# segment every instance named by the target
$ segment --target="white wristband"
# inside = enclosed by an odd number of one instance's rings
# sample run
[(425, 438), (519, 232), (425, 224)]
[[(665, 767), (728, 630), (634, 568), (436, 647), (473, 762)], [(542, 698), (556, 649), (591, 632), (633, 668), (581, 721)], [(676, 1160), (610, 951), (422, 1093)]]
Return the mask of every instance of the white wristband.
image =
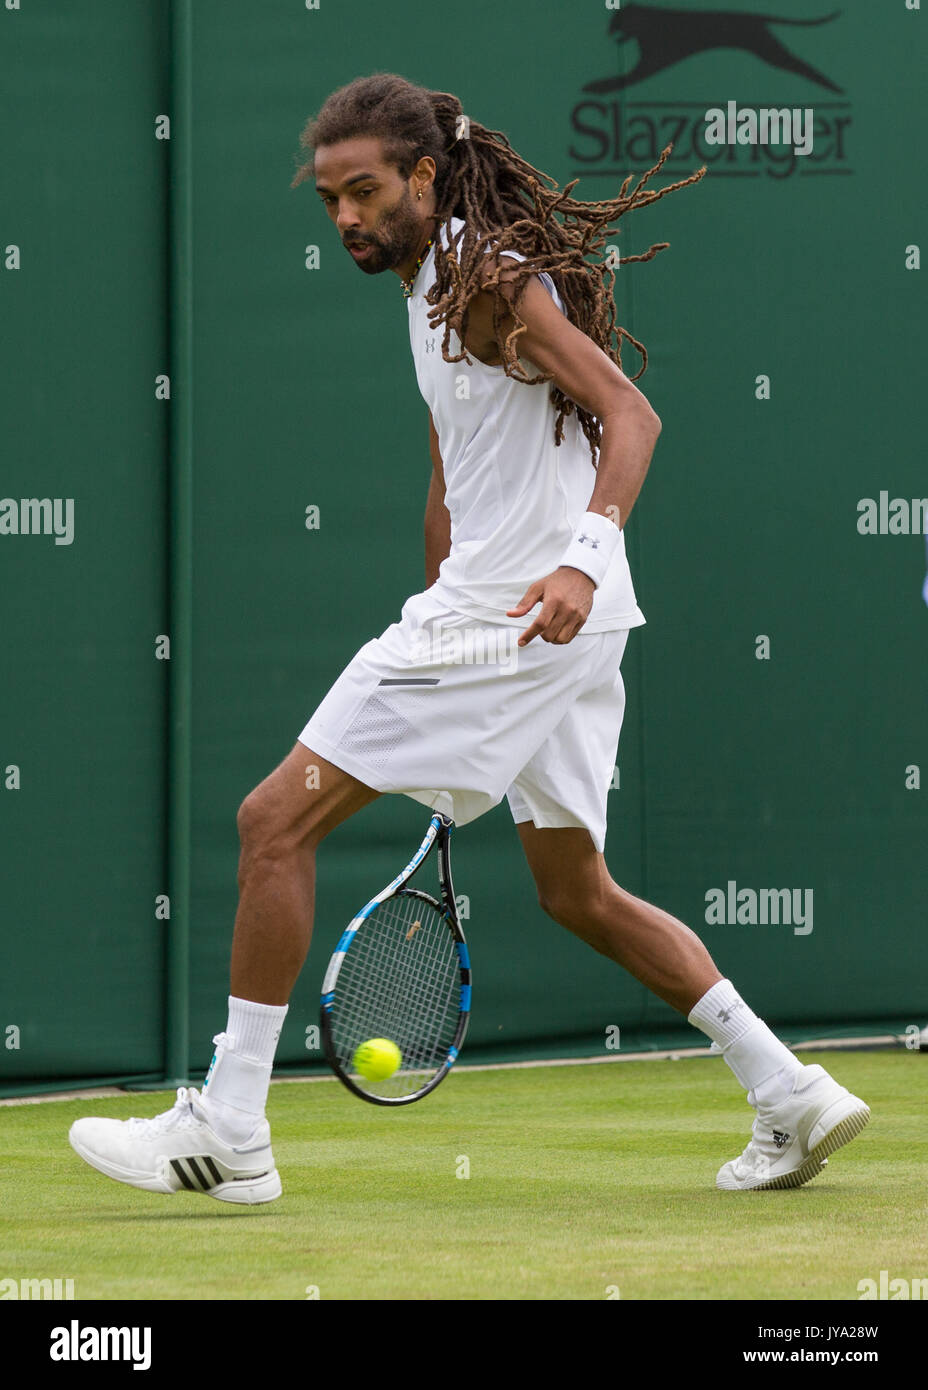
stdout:
[(598, 513), (586, 512), (560, 562), (561, 566), (571, 566), (586, 574), (598, 588), (605, 577), (614, 553), (620, 542), (620, 531), (608, 517)]

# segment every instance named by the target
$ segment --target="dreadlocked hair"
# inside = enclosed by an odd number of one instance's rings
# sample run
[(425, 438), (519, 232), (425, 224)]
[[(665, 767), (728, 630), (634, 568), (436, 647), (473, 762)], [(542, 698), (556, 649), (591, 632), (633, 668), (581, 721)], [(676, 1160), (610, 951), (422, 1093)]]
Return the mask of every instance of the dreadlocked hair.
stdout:
[[(444, 223), (448, 247), (435, 237), (435, 280), (427, 296), (431, 328), (445, 325), (441, 351), (445, 362), (472, 361), (464, 348), (470, 302), (480, 290), (494, 293), (494, 331), (505, 374), (529, 386), (552, 379), (551, 374), (527, 375), (518, 358), (517, 339), (527, 330), (518, 310), (529, 278), (545, 271), (552, 277), (570, 320), (622, 369), (621, 344), (626, 338), (642, 357), (635, 381), (647, 370), (648, 351), (617, 321), (614, 298), (615, 266), (650, 260), (670, 243), (656, 243), (640, 255), (600, 254), (620, 218), (704, 177), (706, 167), (658, 191), (646, 187), (671, 154), (672, 144), (634, 186), (629, 174), (615, 199), (588, 203), (570, 197), (577, 178), (559, 190), (556, 181), (524, 160), (513, 149), (505, 135), (464, 116), (460, 100), (452, 94), (422, 88), (393, 73), (380, 73), (357, 79), (332, 93), (300, 135), (301, 150), (309, 151), (360, 135), (380, 138), (385, 158), (407, 180), (424, 155), (435, 161), (436, 229)], [(576, 412), (596, 464), (601, 438), (601, 423), (555, 386), (550, 395), (556, 409), (555, 444), (562, 443), (565, 418)], [(524, 261), (487, 261), (487, 250), (520, 252)], [(296, 169), (291, 188), (314, 176), (312, 158)], [(462, 218), (465, 224), (452, 243), (451, 218)], [(456, 332), (462, 351), (450, 353), (450, 332)], [(505, 321), (515, 321), (503, 337)]]

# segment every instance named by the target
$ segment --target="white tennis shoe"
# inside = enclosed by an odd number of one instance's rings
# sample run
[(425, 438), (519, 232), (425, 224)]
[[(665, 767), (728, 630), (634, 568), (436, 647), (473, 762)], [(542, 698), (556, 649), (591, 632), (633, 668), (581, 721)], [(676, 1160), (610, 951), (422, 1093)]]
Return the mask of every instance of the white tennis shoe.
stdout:
[(126, 1121), (92, 1117), (78, 1120), (70, 1128), (69, 1141), (76, 1152), (89, 1164), (111, 1178), (151, 1192), (173, 1194), (181, 1190), (202, 1193), (222, 1201), (249, 1205), (272, 1201), (281, 1195), (282, 1188), (270, 1145), (270, 1129), (266, 1120), (261, 1120), (247, 1141), (232, 1146), (214, 1132), (202, 1097), (196, 1089), (180, 1087), (172, 1109), (152, 1119), (132, 1118)]
[(727, 1190), (745, 1190), (791, 1188), (801, 1186), (823, 1171), (828, 1156), (857, 1136), (870, 1120), (870, 1111), (866, 1104), (837, 1083), (820, 1065), (802, 1067), (797, 1073), (791, 1095), (773, 1104), (758, 1103), (750, 1141), (741, 1156), (725, 1164), (717, 1175), (717, 1187)]

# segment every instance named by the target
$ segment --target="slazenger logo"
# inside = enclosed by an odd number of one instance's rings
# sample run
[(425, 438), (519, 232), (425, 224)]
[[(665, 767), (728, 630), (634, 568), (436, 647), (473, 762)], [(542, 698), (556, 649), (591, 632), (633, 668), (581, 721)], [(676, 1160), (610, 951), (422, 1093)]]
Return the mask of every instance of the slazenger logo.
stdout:
[(634, 84), (696, 54), (715, 48), (740, 49), (759, 58), (774, 67), (803, 76), (836, 93), (843, 90), (811, 65), (794, 55), (772, 32), (770, 25), (815, 26), (830, 22), (839, 16), (840, 11), (815, 19), (798, 19), (730, 11), (697, 11), (651, 7), (632, 3), (623, 6), (613, 15), (609, 28), (609, 38), (620, 34), (619, 45), (636, 39), (639, 50), (638, 62), (631, 72), (623, 76), (611, 77), (585, 84), (584, 90), (599, 93), (612, 92)]
[[(841, 10), (809, 19), (762, 13), (672, 8), (614, 1), (606, 39), (637, 46), (637, 60), (627, 73), (595, 77), (582, 87), (587, 96), (575, 105), (570, 119), (575, 137), (569, 149), (575, 174), (612, 176), (653, 166), (668, 143), (674, 147), (664, 171), (678, 173), (706, 164), (716, 175), (787, 178), (798, 171), (803, 175), (853, 173), (848, 164), (848, 129), (853, 122), (848, 100), (816, 100), (813, 107), (796, 108), (793, 86), (789, 89), (790, 105), (751, 104), (746, 86), (757, 82), (756, 58), (773, 70), (800, 78), (838, 96), (844, 91), (831, 77), (793, 51), (776, 32), (777, 26), (786, 25), (803, 29), (830, 24), (841, 16)], [(673, 78), (677, 101), (602, 99), (637, 86), (692, 58), (721, 49), (713, 91), (692, 92), (693, 73), (706, 70), (691, 64)], [(719, 138), (717, 112), (729, 113), (723, 140)], [(806, 121), (799, 139), (794, 128), (801, 113)], [(732, 110), (739, 123), (736, 138), (731, 138)], [(753, 135), (750, 120), (758, 122)]]

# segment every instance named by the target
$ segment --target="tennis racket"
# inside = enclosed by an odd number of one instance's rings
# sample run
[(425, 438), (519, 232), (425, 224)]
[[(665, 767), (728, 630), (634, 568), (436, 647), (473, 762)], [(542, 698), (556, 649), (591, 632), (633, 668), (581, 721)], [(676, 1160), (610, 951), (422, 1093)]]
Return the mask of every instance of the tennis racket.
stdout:
[[(457, 914), (450, 865), (450, 837), (454, 822), (446, 815), (435, 812), (419, 849), (404, 869), (353, 918), (340, 939), (326, 971), (321, 997), (321, 1032), (325, 1054), (336, 1075), (353, 1094), (374, 1104), (396, 1106), (417, 1101), (435, 1089), (448, 1073), (460, 1051), (470, 1018), (471, 974), (468, 950)], [(386, 1039), (400, 1050), (398, 1069), (380, 1081), (359, 1074), (353, 1061), (359, 1045), (372, 1039)], [(440, 901), (428, 893), (406, 886), (435, 845), (437, 849)]]

